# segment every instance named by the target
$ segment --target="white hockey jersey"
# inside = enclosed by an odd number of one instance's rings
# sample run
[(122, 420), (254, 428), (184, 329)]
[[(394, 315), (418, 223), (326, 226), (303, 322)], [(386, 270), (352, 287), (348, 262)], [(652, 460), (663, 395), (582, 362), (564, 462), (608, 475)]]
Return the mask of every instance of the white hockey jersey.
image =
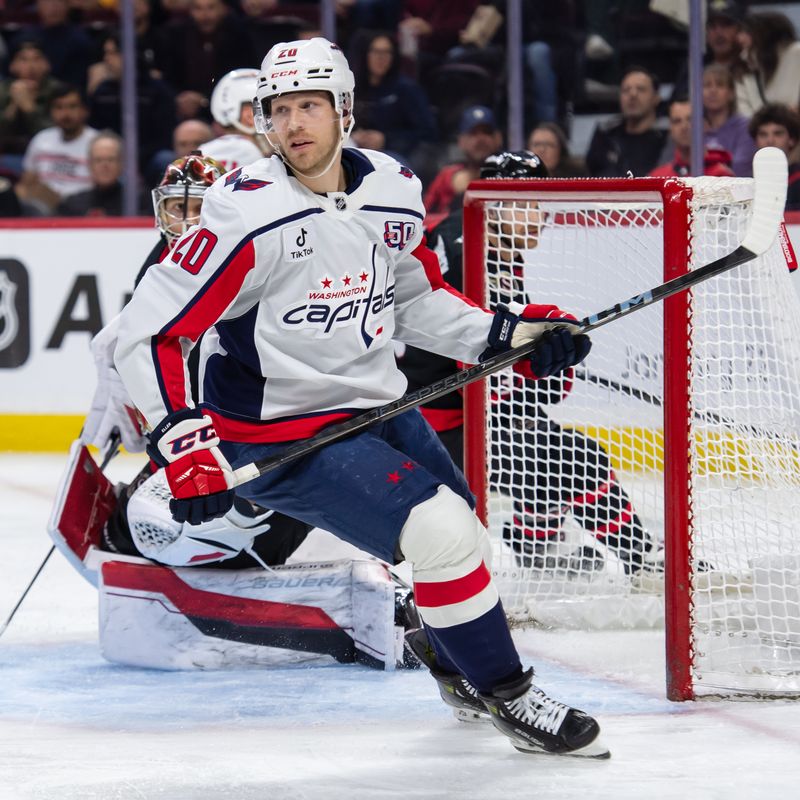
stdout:
[(277, 156), (224, 175), (206, 192), (199, 226), (189, 229), (163, 261), (149, 269), (122, 314), (115, 363), (136, 405), (153, 427), (169, 413), (191, 404), (185, 360), (190, 344), (206, 331), (200, 368), (203, 408), (210, 414), (221, 438), (236, 441), (287, 441), (313, 435), (327, 425), (401, 397), (407, 384), (395, 361), (392, 338), (472, 364), (486, 347), (492, 315), (470, 303), (443, 281), (436, 256), (423, 243), (422, 223), (424, 215), (419, 180), (406, 168), (384, 154), (346, 148), (342, 155), (350, 181), (347, 191), (316, 195), (291, 176)]
[(248, 165), (260, 159), (263, 155), (257, 145), (248, 137), (236, 134), (226, 134), (201, 145), (201, 151), (204, 156), (210, 157), (221, 163), (226, 172)]

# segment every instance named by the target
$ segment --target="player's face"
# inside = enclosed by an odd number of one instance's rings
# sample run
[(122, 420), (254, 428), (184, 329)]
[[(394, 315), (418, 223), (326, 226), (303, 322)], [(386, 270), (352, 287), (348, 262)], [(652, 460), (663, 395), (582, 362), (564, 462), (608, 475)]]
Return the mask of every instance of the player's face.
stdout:
[(200, 218), (200, 212), (203, 201), (202, 197), (189, 196), (188, 198), (180, 197), (168, 197), (163, 204), (162, 221), (168, 233), (176, 237), (180, 236), (190, 227), (198, 223)]
[(271, 101), (271, 122), (281, 150), (290, 166), (303, 174), (315, 174), (325, 169), (331, 162), (340, 143), (341, 135), (339, 119), (332, 104), (330, 94), (322, 91), (308, 91), (281, 95)]
[(772, 122), (768, 122), (759, 125), (756, 135), (756, 144), (758, 148), (773, 146), (779, 148), (789, 155), (796, 145), (796, 141), (790, 135), (786, 127), (780, 124)]
[(254, 128), (254, 116), (252, 103), (242, 103), (240, 110), (239, 121), (241, 125), (251, 129)]
[(494, 209), (489, 221), (488, 245), (492, 249), (497, 249), (499, 257), (505, 261), (513, 260), (514, 251), (530, 250), (538, 247), (540, 231), (543, 221), (543, 212), (539, 209), (537, 201), (529, 201), (522, 207), (504, 206)]

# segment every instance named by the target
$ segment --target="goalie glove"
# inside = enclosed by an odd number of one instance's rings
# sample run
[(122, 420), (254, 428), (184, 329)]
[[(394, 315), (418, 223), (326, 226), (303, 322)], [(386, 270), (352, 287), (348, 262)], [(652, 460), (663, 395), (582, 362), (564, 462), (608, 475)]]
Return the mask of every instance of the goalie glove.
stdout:
[(97, 375), (97, 384), (90, 408), (79, 439), (85, 444), (92, 444), (101, 450), (105, 448), (113, 432), (118, 431), (123, 445), (129, 453), (141, 452), (145, 449), (146, 439), (143, 433), (143, 422), (114, 366), (113, 355), (116, 346), (119, 317), (116, 317), (93, 338), (90, 347), (95, 360)]
[(170, 501), (170, 510), (176, 522), (188, 522), (194, 525), (225, 515), (232, 508), (234, 495), (232, 488), (234, 481), (233, 470), (218, 448), (220, 442), (210, 417), (197, 408), (186, 408), (168, 415), (150, 435), (150, 443), (147, 448), (148, 455), (160, 466), (164, 467), (167, 480), (173, 497)]
[(488, 337), (488, 347), (480, 357), (481, 361), (500, 353), (522, 346), (534, 340), (538, 344), (526, 359), (514, 365), (514, 371), (533, 381), (560, 374), (584, 360), (591, 349), (591, 341), (587, 335), (578, 332), (576, 317), (552, 305), (527, 305), (513, 304), (498, 306)]

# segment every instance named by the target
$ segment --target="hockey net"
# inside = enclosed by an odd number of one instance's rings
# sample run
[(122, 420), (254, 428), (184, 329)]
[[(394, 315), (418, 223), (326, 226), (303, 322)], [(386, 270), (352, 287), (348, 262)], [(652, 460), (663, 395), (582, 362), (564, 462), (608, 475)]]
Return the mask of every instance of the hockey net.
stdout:
[[(524, 387), (509, 369), (467, 388), (467, 474), (493, 539), (495, 576), (509, 617), (556, 627), (623, 628), (667, 625), (668, 697), (680, 700), (703, 694), (800, 694), (800, 308), (779, 239), (766, 255), (665, 301), (642, 309), (593, 332), (593, 351), (579, 368), (567, 397), (563, 385), (543, 398)], [(751, 179), (482, 180), (471, 185), (466, 197), (464, 221), (465, 291), (474, 301), (490, 307), (509, 301), (554, 303), (582, 318), (731, 252), (744, 238), (752, 196)], [(623, 527), (666, 547), (666, 572), (660, 572), (655, 548), (646, 563), (627, 563), (615, 535)]]

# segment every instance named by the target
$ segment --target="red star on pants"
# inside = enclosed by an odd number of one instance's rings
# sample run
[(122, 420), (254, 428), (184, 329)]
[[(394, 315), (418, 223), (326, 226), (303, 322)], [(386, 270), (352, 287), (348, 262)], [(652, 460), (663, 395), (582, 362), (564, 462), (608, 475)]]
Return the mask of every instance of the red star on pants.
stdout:
[(406, 470), (411, 471), (415, 468), (415, 466), (412, 462), (408, 461), (408, 462), (403, 463), (402, 468)]
[(401, 480), (400, 476), (398, 472), (392, 472), (394, 473), (389, 473), (387, 479), (388, 482), (397, 483)]

